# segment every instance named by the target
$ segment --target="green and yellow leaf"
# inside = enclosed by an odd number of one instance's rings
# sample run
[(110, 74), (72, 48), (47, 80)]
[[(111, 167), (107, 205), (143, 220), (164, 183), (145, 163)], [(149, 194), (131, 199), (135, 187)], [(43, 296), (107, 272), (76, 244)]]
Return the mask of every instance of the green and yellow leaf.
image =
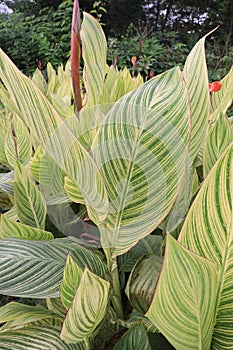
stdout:
[(109, 299), (109, 290), (110, 284), (98, 276), (93, 274), (87, 269), (85, 269), (81, 278), (79, 286), (64, 321), (61, 335), (61, 339), (68, 343), (75, 343), (83, 341), (90, 336), (103, 319), (106, 313)]
[(36, 185), (30, 177), (23, 165), (18, 162), (17, 161), (14, 176), (14, 196), (16, 211), (20, 221), (25, 224), (39, 228), (43, 230), (45, 226), (46, 210), (46, 205), (42, 195)]
[(212, 262), (201, 257), (189, 251), (178, 243), (168, 234), (164, 263), (152, 303), (146, 315), (163, 334), (167, 339), (176, 349), (183, 350), (191, 349), (196, 350), (209, 350), (211, 343), (215, 320), (214, 315), (215, 314), (218, 278), (216, 266)]

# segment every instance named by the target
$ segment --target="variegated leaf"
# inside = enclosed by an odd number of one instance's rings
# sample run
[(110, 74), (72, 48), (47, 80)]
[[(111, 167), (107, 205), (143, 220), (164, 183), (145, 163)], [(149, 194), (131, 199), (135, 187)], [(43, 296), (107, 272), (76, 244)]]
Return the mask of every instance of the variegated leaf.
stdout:
[(217, 270), (219, 270), (219, 278), (215, 287), (212, 285), (212, 290), (216, 290), (217, 294), (215, 298), (212, 302), (214, 307), (214, 330), (209, 336), (212, 338), (211, 349), (216, 350), (230, 349), (233, 342), (233, 327), (232, 322), (233, 312), (233, 296), (232, 292), (233, 288), (233, 268), (232, 264), (233, 252), (233, 237), (232, 233), (233, 213), (233, 143), (231, 143), (209, 173), (189, 212), (179, 237), (179, 241), (190, 250), (214, 262)]
[(1, 239), (13, 237), (18, 238), (32, 240), (50, 240), (54, 238), (52, 233), (36, 228), (12, 221), (8, 219), (4, 216), (1, 217), (0, 232), (0, 237)]
[(83, 343), (75, 344), (67, 344), (60, 339), (60, 329), (56, 327), (47, 325), (45, 326), (37, 326), (28, 328), (24, 328), (19, 330), (8, 332), (0, 335), (0, 346), (1, 350), (17, 350), (21, 349), (26, 350), (46, 350), (50, 349), (63, 350), (85, 350), (85, 347)]
[(189, 126), (190, 117), (187, 93), (179, 68), (175, 68), (149, 81), (141, 87), (121, 98), (109, 112), (99, 130), (91, 151), (95, 160), (99, 167), (105, 181), (110, 201), (109, 214), (101, 228), (101, 240), (103, 247), (110, 247), (114, 256), (121, 255), (127, 251), (141, 239), (147, 235), (163, 220), (170, 210), (177, 196), (179, 185), (183, 175), (188, 154)]
[(45, 202), (39, 190), (36, 185), (30, 177), (24, 166), (17, 162), (14, 175), (14, 197), (16, 209), (17, 214), (21, 222), (27, 225), (34, 226), (38, 228), (44, 229), (45, 226), (46, 208)]
[(102, 93), (104, 82), (105, 76), (107, 72), (108, 68), (106, 63), (106, 59), (107, 45), (104, 33), (98, 21), (89, 14), (85, 12), (80, 33), (82, 44), (82, 53), (84, 61), (84, 77), (85, 85), (87, 92), (87, 99), (88, 107), (94, 106), (99, 104)]
[(0, 317), (1, 323), (5, 323), (0, 329), (0, 339), (1, 337), (1, 333), (8, 331), (11, 331), (20, 327), (23, 327), (28, 324), (32, 322), (49, 318), (59, 318), (56, 314), (51, 311), (41, 307), (37, 307), (24, 304), (16, 302), (12, 302), (0, 307)]
[(206, 36), (204, 36), (194, 47), (189, 54), (186, 60), (183, 72), (184, 78), (187, 84), (188, 89), (190, 97), (190, 104), (192, 115), (191, 123), (192, 129), (190, 144), (190, 156), (192, 162), (197, 155), (200, 147), (207, 132), (209, 114), (210, 112), (210, 97), (208, 89), (208, 75), (206, 62), (204, 45)]
[(162, 266), (163, 258), (164, 257), (153, 255), (144, 257), (137, 262), (131, 272), (127, 283), (126, 290), (126, 294), (132, 306), (143, 313), (147, 311), (151, 303), (152, 299), (160, 272)]
[(0, 294), (4, 294), (21, 297), (40, 298), (50, 298), (58, 296), (67, 254), (70, 253), (78, 265), (83, 269), (88, 266), (90, 270), (103, 277), (106, 275), (106, 266), (97, 255), (75, 243), (74, 239), (68, 238), (56, 239), (48, 241), (39, 241), (10, 238), (8, 239), (0, 240), (0, 249), (1, 253), (0, 260)]
[(5, 141), (5, 151), (8, 163), (9, 163), (12, 169), (14, 169), (16, 165), (16, 161), (20, 161), (24, 165), (28, 164), (31, 158), (32, 154), (32, 147), (29, 132), (26, 126), (22, 120), (17, 116), (15, 114), (11, 121), (9, 121), (7, 134)]
[(35, 84), (28, 78), (21, 73), (5, 54), (0, 50), (0, 77), (11, 96), (12, 101), (16, 104), (20, 112), (20, 116), (33, 134), (38, 138), (41, 144), (49, 155), (73, 180), (77, 182), (80, 189), (84, 195), (89, 214), (93, 221), (99, 223), (106, 217), (108, 209), (108, 199), (103, 180), (95, 163), (89, 153), (75, 135), (69, 126), (60, 116)]
[(217, 120), (213, 126), (211, 126), (210, 130), (207, 137), (204, 151), (203, 168), (204, 177), (206, 177), (209, 172), (221, 155), (226, 149), (233, 140), (233, 132), (229, 121), (226, 115), (222, 113), (220, 113)]
[(214, 315), (215, 314), (218, 278), (216, 267), (212, 262), (197, 255), (188, 250), (175, 241), (175, 239), (168, 235), (164, 262), (162, 270), (152, 303), (146, 315), (163, 334), (176, 349), (183, 350), (191, 349), (196, 350), (209, 350), (211, 343), (215, 320)]
[(61, 339), (68, 343), (76, 343), (84, 340), (90, 336), (103, 319), (106, 313), (109, 297), (109, 290), (110, 284), (98, 276), (93, 274), (87, 269), (85, 269), (81, 278), (79, 286), (64, 321), (61, 335)]
[(77, 264), (70, 254), (69, 256), (68, 254), (63, 274), (63, 277), (60, 289), (60, 294), (61, 300), (66, 309), (69, 309), (76, 292), (77, 287), (78, 288), (82, 275), (83, 271), (82, 270)]

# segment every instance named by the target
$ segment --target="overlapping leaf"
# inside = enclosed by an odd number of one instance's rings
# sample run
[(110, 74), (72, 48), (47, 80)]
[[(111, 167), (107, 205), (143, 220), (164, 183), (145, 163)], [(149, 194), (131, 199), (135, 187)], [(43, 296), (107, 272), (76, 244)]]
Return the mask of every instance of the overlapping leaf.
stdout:
[(0, 307), (0, 317), (1, 323), (5, 323), (0, 329), (0, 339), (1, 337), (1, 333), (21, 327), (23, 327), (27, 324), (41, 320), (49, 318), (59, 318), (56, 314), (49, 310), (41, 307), (37, 307), (24, 304), (15, 302), (12, 302)]
[(218, 283), (216, 267), (212, 262), (201, 257), (187, 250), (178, 243), (169, 235), (168, 236), (164, 264), (155, 293), (152, 303), (146, 315), (158, 328), (168, 340), (176, 349), (183, 350), (190, 349), (197, 350), (209, 350), (215, 321), (214, 315), (216, 306), (217, 285)]
[(142, 325), (138, 324), (129, 329), (119, 342), (118, 342), (114, 348), (114, 350), (124, 350), (135, 349), (152, 350), (151, 346), (150, 345), (148, 337), (144, 327)]
[(12, 101), (17, 105), (20, 115), (33, 134), (35, 134), (46, 151), (60, 167), (64, 169), (71, 178), (78, 183), (80, 189), (85, 196), (85, 200), (89, 211), (89, 215), (95, 222), (100, 222), (105, 218), (108, 208), (108, 202), (106, 192), (102, 178), (94, 162), (89, 153), (77, 139), (70, 127), (66, 124), (36, 85), (28, 78), (21, 73), (4, 53), (0, 50), (0, 76), (4, 84), (11, 96)]
[(147, 311), (151, 303), (154, 293), (158, 278), (162, 265), (163, 257), (154, 255), (150, 255), (152, 256), (145, 257), (139, 260), (136, 264), (132, 270), (127, 283), (126, 289), (126, 293), (130, 301), (132, 306), (143, 313)]
[(85, 269), (78, 288), (63, 324), (61, 335), (61, 339), (69, 343), (76, 343), (84, 340), (90, 336), (103, 319), (106, 313), (109, 297), (109, 290), (110, 284), (98, 276)]
[(39, 228), (44, 229), (45, 226), (46, 208), (45, 202), (39, 190), (36, 185), (30, 177), (23, 165), (17, 162), (14, 175), (14, 195), (15, 203), (17, 214), (21, 222), (27, 225), (33, 226)]
[(4, 216), (1, 217), (0, 232), (0, 239), (2, 239), (12, 237), (24, 239), (35, 240), (49, 240), (53, 239), (53, 234), (47, 231), (46, 231), (36, 228), (12, 221), (8, 219)]
[(204, 177), (206, 177), (209, 172), (221, 155), (226, 149), (233, 140), (233, 132), (229, 121), (226, 115), (221, 112), (217, 120), (210, 130), (207, 137), (204, 152), (203, 167)]
[[(233, 95), (233, 66), (232, 66), (229, 72), (221, 81), (222, 86), (220, 90), (216, 93), (213, 93), (211, 97), (211, 112), (213, 113), (217, 110), (220, 112), (225, 113), (231, 104), (232, 103)], [(213, 117), (210, 118), (213, 119)]]
[(75, 295), (77, 289), (79, 285), (83, 271), (81, 269), (70, 255), (68, 255), (63, 274), (63, 278), (60, 289), (60, 294), (61, 300), (66, 309), (70, 309), (69, 308)]
[(210, 337), (212, 341), (211, 349), (228, 349), (232, 346), (233, 340), (232, 312), (233, 308), (233, 296), (232, 292), (233, 286), (233, 269), (232, 265), (233, 253), (233, 191), (233, 144), (232, 142), (210, 172), (205, 181), (186, 219), (179, 238), (179, 241), (189, 249), (198, 254), (214, 262), (216, 267), (219, 271), (219, 279), (215, 288), (217, 292), (216, 298), (212, 301), (215, 306), (214, 313), (214, 321), (215, 325), (213, 333)]
[(16, 239), (11, 238), (9, 239), (0, 240), (0, 249), (1, 253), (0, 260), (0, 294), (4, 294), (21, 297), (42, 298), (58, 297), (60, 284), (62, 280), (63, 270), (65, 265), (67, 254), (70, 253), (78, 265), (83, 269), (88, 266), (91, 271), (103, 277), (106, 275), (106, 267), (99, 257), (90, 251), (78, 245), (70, 238), (56, 239), (48, 241), (40, 241)]
[(52, 326), (47, 325), (45, 326), (40, 326), (21, 329), (16, 331), (8, 332), (0, 335), (0, 346), (1, 350), (17, 350), (21, 349), (26, 350), (43, 350), (47, 349), (66, 350), (85, 350), (85, 347), (83, 343), (75, 344), (67, 344), (60, 339), (60, 329)]
[(8, 124), (8, 129), (5, 141), (5, 151), (8, 163), (9, 163), (12, 169), (14, 169), (17, 160), (21, 162), (22, 164), (26, 165), (30, 161), (32, 153), (32, 147), (29, 132), (26, 126), (20, 118), (15, 115), (12, 119)]
[(176, 198), (187, 157), (187, 148), (190, 130), (189, 126), (190, 118), (188, 100), (185, 84), (178, 68), (169, 71), (149, 81), (140, 88), (135, 90), (118, 101), (107, 115), (98, 133), (92, 148), (93, 156), (101, 170), (105, 181), (110, 201), (109, 214), (104, 224), (101, 228), (102, 232), (101, 237), (103, 246), (113, 248), (113, 256), (123, 254), (155, 228), (169, 212)]

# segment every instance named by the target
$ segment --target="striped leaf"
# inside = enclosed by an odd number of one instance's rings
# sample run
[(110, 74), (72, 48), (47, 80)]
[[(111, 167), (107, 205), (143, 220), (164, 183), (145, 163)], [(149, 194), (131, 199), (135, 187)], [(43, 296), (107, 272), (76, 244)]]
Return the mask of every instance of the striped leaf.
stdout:
[(207, 131), (209, 114), (210, 112), (210, 98), (208, 88), (208, 75), (205, 57), (205, 51), (204, 47), (206, 35), (193, 47), (186, 60), (183, 72), (184, 78), (187, 84), (190, 97), (190, 105), (192, 113), (192, 128), (190, 148), (190, 157), (193, 162), (198, 153), (200, 146), (202, 143)]
[(65, 177), (64, 184), (64, 189), (69, 198), (74, 202), (77, 203), (85, 204), (85, 200), (82, 194), (77, 185), (78, 184), (73, 181), (69, 177)]
[(193, 187), (194, 173), (192, 166), (190, 166), (189, 161), (190, 160), (187, 160), (186, 165), (186, 170), (182, 179), (178, 195), (177, 196), (176, 202), (174, 206), (168, 216), (166, 220), (166, 233), (169, 233), (174, 232), (175, 229), (181, 224), (185, 217), (190, 205), (190, 203), (192, 196)]
[[(151, 303), (154, 293), (158, 278), (162, 265), (163, 257), (154, 255), (150, 256), (144, 257), (137, 262), (131, 272), (127, 283), (126, 290), (126, 294), (129, 299), (132, 306), (143, 313), (147, 311)], [(151, 273), (153, 270), (153, 274)]]
[(45, 225), (46, 210), (46, 206), (43, 198), (40, 192), (37, 187), (33, 181), (30, 177), (23, 165), (18, 162), (17, 161), (14, 176), (14, 197), (17, 214), (21, 222), (27, 225), (34, 226), (43, 229)]
[(70, 309), (69, 308), (75, 295), (76, 291), (79, 285), (83, 271), (81, 269), (70, 255), (68, 255), (63, 274), (63, 278), (60, 289), (60, 294), (61, 300), (66, 309)]
[(214, 330), (210, 337), (212, 341), (211, 349), (230, 349), (233, 343), (233, 327), (232, 323), (233, 313), (233, 296), (232, 292), (233, 288), (233, 268), (232, 264), (233, 250), (232, 230), (233, 214), (232, 204), (233, 202), (233, 143), (231, 143), (219, 160), (212, 169), (206, 179), (188, 214), (180, 235), (179, 240), (186, 247), (196, 253), (214, 262), (217, 270), (219, 270), (219, 278), (216, 286), (212, 285), (212, 290), (216, 289), (217, 294), (215, 298), (212, 302), (214, 307)]
[(39, 184), (40, 190), (45, 200), (47, 205), (57, 204), (64, 203), (69, 201), (68, 197), (65, 195), (63, 187), (64, 179), (64, 173), (50, 156), (47, 154), (45, 152), (41, 146), (39, 146), (36, 151), (32, 160), (30, 164), (30, 171), (33, 177)]
[(0, 339), (1, 337), (1, 333), (8, 331), (11, 331), (17, 328), (21, 328), (27, 324), (41, 320), (49, 318), (59, 318), (56, 314), (51, 311), (41, 307), (37, 307), (15, 302), (12, 302), (0, 307), (0, 317), (1, 323), (5, 323), (0, 329)]
[(77, 344), (67, 344), (60, 339), (60, 330), (59, 328), (46, 325), (47, 326), (39, 326), (35, 327), (25, 328), (15, 331), (5, 333), (0, 335), (0, 346), (1, 350), (48, 350), (56, 349), (57, 350), (85, 350), (85, 346), (81, 343)]
[(12, 101), (16, 104), (20, 112), (20, 116), (29, 128), (31, 133), (35, 135), (45, 150), (49, 155), (67, 174), (72, 180), (76, 181), (85, 198), (89, 216), (97, 223), (102, 221), (107, 214), (108, 208), (108, 201), (106, 192), (102, 178), (96, 165), (89, 153), (79, 141), (67, 123), (59, 115), (48, 100), (31, 80), (22, 74), (4, 53), (0, 49), (0, 77), (11, 96)]
[(215, 313), (218, 278), (216, 271), (216, 267), (212, 262), (201, 257), (189, 251), (178, 243), (168, 234), (164, 263), (152, 303), (146, 315), (163, 334), (167, 339), (176, 349), (183, 350), (191, 349), (196, 350), (209, 350), (215, 321), (214, 314)]
[(107, 45), (104, 33), (98, 21), (89, 14), (85, 12), (80, 33), (82, 44), (82, 54), (84, 62), (84, 77), (85, 85), (87, 92), (87, 99), (88, 107), (94, 106), (99, 104), (102, 93), (104, 82), (105, 76), (107, 72), (108, 68), (106, 63), (106, 59)]
[(110, 203), (108, 216), (101, 229), (101, 239), (103, 247), (112, 247), (113, 256), (121, 255), (127, 251), (141, 239), (150, 233), (164, 218), (170, 210), (176, 198), (179, 188), (180, 180), (183, 175), (187, 154), (187, 148), (189, 136), (189, 120), (190, 116), (186, 89), (179, 68), (175, 68), (150, 80), (140, 88), (137, 89), (120, 99), (109, 112), (100, 128), (92, 148), (92, 154), (101, 171), (105, 181)]
[(118, 257), (118, 264), (120, 271), (128, 272), (132, 272), (131, 271), (136, 263), (141, 257), (154, 254), (155, 255), (161, 255), (162, 251), (162, 236), (158, 235), (149, 235), (141, 240), (133, 247), (126, 253)]
[(16, 208), (14, 205), (12, 208), (2, 215), (5, 217), (13, 221), (18, 221), (18, 217), (17, 215)]
[[(232, 102), (233, 96), (233, 66), (232, 66), (229, 72), (221, 81), (222, 86), (221, 90), (216, 93), (213, 93), (211, 97), (211, 112), (213, 113), (217, 110), (220, 112), (225, 113), (230, 106)], [(213, 117), (210, 118), (213, 120)]]
[(12, 221), (8, 219), (4, 216), (1, 217), (0, 232), (0, 237), (1, 239), (13, 237), (18, 238), (32, 240), (50, 240), (54, 238), (52, 233), (36, 228)]
[[(0, 139), (0, 163), (4, 165), (8, 168), (10, 168), (10, 166), (7, 159), (5, 151), (5, 141), (7, 133), (7, 123), (6, 121), (2, 122), (4, 121), (1, 122)], [(1, 93), (1, 89), (0, 91)]]
[(14, 169), (16, 165), (16, 161), (20, 161), (22, 164), (26, 165), (30, 161), (32, 153), (32, 149), (29, 132), (25, 124), (19, 117), (15, 115), (9, 123), (8, 125), (8, 129), (5, 141), (5, 151), (8, 163), (9, 163), (12, 169)]
[(106, 313), (109, 297), (109, 290), (110, 284), (98, 276), (93, 274), (87, 269), (85, 269), (81, 278), (79, 286), (64, 321), (61, 335), (61, 339), (68, 343), (76, 343), (84, 340), (90, 336), (103, 319)]
[(58, 298), (47, 298), (46, 301), (47, 308), (52, 311), (56, 314), (64, 319), (65, 316), (67, 312), (66, 308), (64, 306), (61, 301), (60, 297), (56, 297)]
[(134, 326), (126, 332), (119, 342), (118, 342), (114, 348), (114, 350), (124, 350), (135, 349), (152, 350), (151, 346), (150, 345), (148, 337), (144, 327), (139, 324)]
[(6, 173), (1, 173), (0, 176), (0, 187), (1, 191), (8, 193), (11, 196), (15, 195), (14, 194), (14, 190), (13, 186), (14, 176), (13, 171)]
[(204, 177), (206, 177), (209, 172), (221, 155), (226, 149), (233, 140), (233, 132), (229, 121), (226, 115), (222, 113), (220, 113), (216, 122), (211, 128), (207, 136), (204, 152), (203, 167)]
[(78, 265), (83, 269), (87, 266), (93, 272), (103, 277), (106, 275), (106, 267), (99, 257), (90, 251), (76, 244), (73, 239), (68, 238), (56, 239), (48, 241), (21, 240), (21, 239), (10, 238), (8, 239), (0, 240), (0, 249), (1, 253), (0, 260), (0, 294), (12, 295), (13, 296), (35, 298), (50, 298), (58, 296), (67, 254), (70, 253)]

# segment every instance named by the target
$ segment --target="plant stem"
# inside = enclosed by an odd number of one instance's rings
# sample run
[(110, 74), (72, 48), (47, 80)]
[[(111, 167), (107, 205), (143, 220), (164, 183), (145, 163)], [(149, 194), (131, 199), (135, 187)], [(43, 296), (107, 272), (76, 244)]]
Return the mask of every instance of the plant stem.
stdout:
[(120, 285), (117, 262), (117, 258), (112, 258), (111, 254), (111, 250), (108, 248), (104, 248), (107, 259), (109, 272), (110, 272), (112, 280), (113, 294), (112, 303), (116, 314), (118, 318), (123, 320), (124, 318), (123, 307), (121, 295), (120, 286)]
[(91, 350), (91, 347), (90, 342), (88, 338), (87, 337), (84, 341), (85, 345), (85, 349), (87, 350)]

